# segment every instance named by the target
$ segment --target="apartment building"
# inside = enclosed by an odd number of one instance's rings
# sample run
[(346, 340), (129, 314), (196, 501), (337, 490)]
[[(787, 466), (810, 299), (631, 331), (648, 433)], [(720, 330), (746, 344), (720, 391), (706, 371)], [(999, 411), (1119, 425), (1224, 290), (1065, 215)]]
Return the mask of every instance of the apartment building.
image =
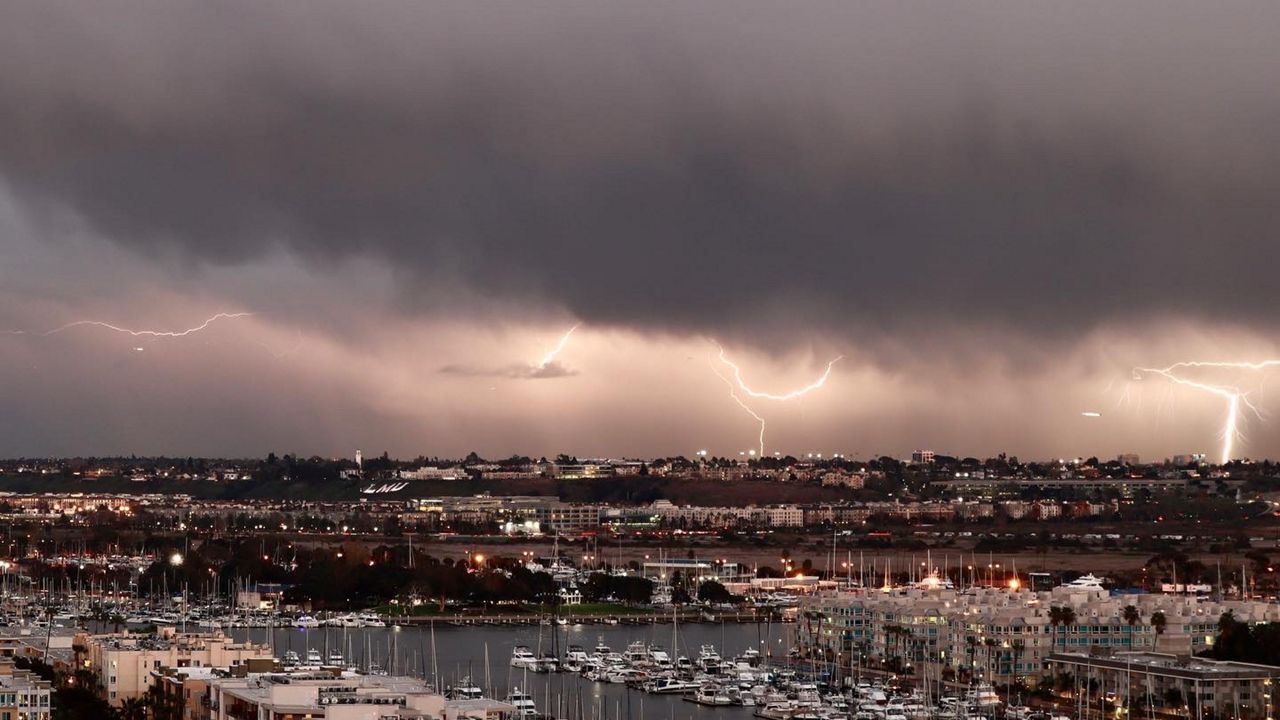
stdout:
[(99, 690), (111, 704), (118, 705), (127, 699), (141, 697), (148, 693), (154, 680), (153, 671), (165, 668), (175, 669), (208, 667), (233, 668), (254, 661), (273, 661), (271, 649), (266, 645), (235, 641), (220, 633), (181, 633), (172, 628), (162, 628), (158, 635), (136, 635), (128, 633), (101, 635), (79, 634), (75, 644), (84, 647), (84, 659), (98, 676)]
[(600, 505), (568, 503), (542, 496), (481, 496), (417, 499), (407, 501), (408, 510), (442, 522), (496, 523), (512, 532), (516, 531), (532, 533), (552, 529), (561, 533), (576, 533), (600, 526), (602, 509)]
[(11, 661), (2, 661), (0, 665), (0, 720), (48, 720), (51, 716), (51, 699), (52, 691), (49, 683), (28, 671), (17, 669)]
[[(1145, 594), (1112, 596), (1105, 589), (1060, 587), (1040, 592), (1002, 588), (972, 588), (962, 592), (941, 585), (930, 587), (822, 592), (803, 601), (802, 645), (811, 650), (847, 659), (859, 656), (884, 661), (896, 658), (904, 664), (927, 663), (1001, 682), (1042, 676), (1051, 652), (1088, 652), (1095, 649), (1192, 654), (1212, 646), (1221, 614), (1230, 611), (1243, 622), (1280, 621), (1280, 605), (1259, 601), (1208, 601), (1184, 595)], [(1054, 623), (1051, 608), (1068, 606), (1075, 614), (1072, 624)], [(1125, 606), (1135, 606), (1139, 618), (1131, 626), (1125, 617)], [(1163, 626), (1151, 623), (1156, 611), (1164, 615)]]
[(1109, 700), (1119, 708), (1146, 708), (1164, 715), (1265, 720), (1275, 717), (1279, 698), (1275, 692), (1276, 683), (1280, 678), (1280, 667), (1147, 652), (1119, 652), (1107, 655), (1084, 652), (1051, 654), (1049, 661), (1053, 672), (1080, 679), (1073, 683), (1078, 706), (1097, 707)]

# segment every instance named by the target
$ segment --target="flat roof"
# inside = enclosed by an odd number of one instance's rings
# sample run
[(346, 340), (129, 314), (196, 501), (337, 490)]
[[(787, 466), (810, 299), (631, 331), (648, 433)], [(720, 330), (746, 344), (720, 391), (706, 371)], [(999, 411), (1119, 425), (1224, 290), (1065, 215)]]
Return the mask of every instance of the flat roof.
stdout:
[(1224, 680), (1229, 679), (1260, 679), (1280, 677), (1280, 667), (1233, 661), (1145, 652), (1121, 652), (1106, 656), (1097, 656), (1084, 653), (1052, 653), (1046, 660), (1063, 664), (1079, 665), (1192, 679)]

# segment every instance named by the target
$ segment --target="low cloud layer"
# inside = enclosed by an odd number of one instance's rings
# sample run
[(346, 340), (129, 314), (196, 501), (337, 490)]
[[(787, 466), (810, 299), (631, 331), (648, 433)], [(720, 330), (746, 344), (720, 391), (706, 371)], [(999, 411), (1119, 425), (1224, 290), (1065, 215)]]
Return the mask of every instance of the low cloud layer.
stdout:
[(441, 374), (465, 377), (486, 377), (522, 380), (549, 379), (568, 377), (578, 374), (575, 370), (565, 367), (559, 363), (554, 362), (543, 365), (509, 365), (498, 368), (451, 364), (442, 366), (439, 370)]

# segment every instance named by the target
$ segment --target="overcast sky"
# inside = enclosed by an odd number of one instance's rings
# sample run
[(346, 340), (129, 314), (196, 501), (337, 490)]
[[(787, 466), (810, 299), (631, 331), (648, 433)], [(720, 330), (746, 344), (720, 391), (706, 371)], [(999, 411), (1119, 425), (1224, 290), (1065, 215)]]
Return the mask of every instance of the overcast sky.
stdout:
[[(1186, 360), (1260, 360), (1278, 356), (1280, 200), (1280, 4), (1262, 2), (648, 3), (38, 2), (10, 4), (0, 38), (0, 455), (150, 453), (259, 455), (267, 452), (532, 455), (734, 454), (759, 447), (757, 422), (730, 397), (714, 347), (720, 342), (752, 388), (778, 394), (812, 383), (838, 355), (827, 384), (794, 401), (745, 398), (766, 424), (765, 452), (1018, 454), (1025, 457), (1216, 452), (1227, 406), (1223, 398), (1131, 370)], [(1280, 456), (1280, 428), (1251, 413), (1242, 417), (1238, 456)], [(1215, 372), (1195, 379), (1242, 388), (1265, 417), (1270, 372)], [(43, 335), (78, 319), (132, 329), (185, 330), (220, 312), (251, 312), (179, 338), (150, 338), (86, 324)], [(542, 362), (568, 328), (580, 324), (556, 358)]]

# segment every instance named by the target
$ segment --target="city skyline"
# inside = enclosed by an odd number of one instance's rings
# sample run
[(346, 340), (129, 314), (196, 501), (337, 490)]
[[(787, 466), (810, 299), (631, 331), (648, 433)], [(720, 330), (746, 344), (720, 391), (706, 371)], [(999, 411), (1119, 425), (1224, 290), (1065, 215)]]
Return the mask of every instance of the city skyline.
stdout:
[(299, 7), (19, 5), (0, 31), (0, 90), (10, 111), (0, 115), (0, 457), (131, 454), (261, 457), (272, 451), (344, 456), (353, 447), (405, 456), (420, 452), (634, 457), (832, 452), (903, 457), (921, 447), (982, 457), (1173, 456), (1280, 457), (1280, 428), (1268, 423), (1270, 367), (1187, 367), (1185, 363), (1266, 363), (1279, 356), (1272, 275), (1280, 111), (1270, 87), (1280, 65), (1272, 34), (1280, 8), (1131, 2), (1119, 7), (815, 5), (785, 10), (766, 4), (589, 8), (552, 2), (535, 8), (401, 5), (372, 12), (324, 1)]

